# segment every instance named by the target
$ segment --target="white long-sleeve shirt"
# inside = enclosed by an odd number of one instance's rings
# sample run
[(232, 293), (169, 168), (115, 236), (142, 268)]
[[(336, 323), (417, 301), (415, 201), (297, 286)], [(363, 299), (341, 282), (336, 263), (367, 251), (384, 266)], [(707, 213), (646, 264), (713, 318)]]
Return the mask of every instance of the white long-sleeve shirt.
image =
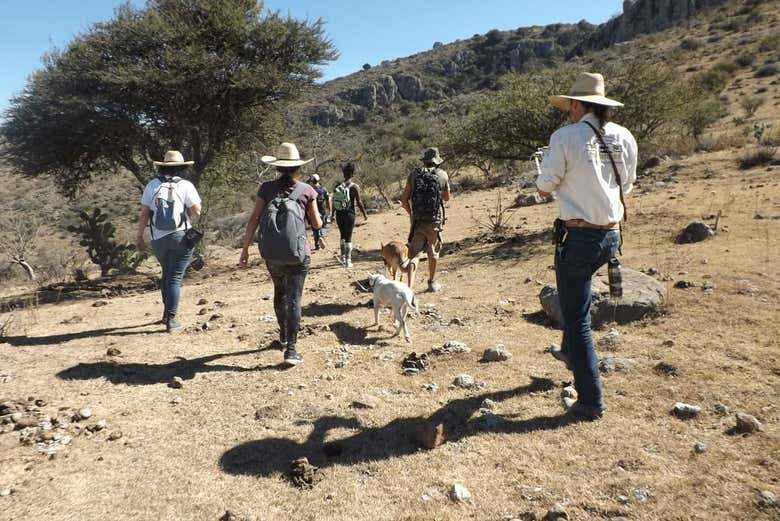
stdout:
[[(548, 151), (544, 154), (536, 184), (541, 191), (558, 193), (561, 220), (582, 219), (595, 225), (607, 225), (621, 222), (625, 210), (621, 204), (618, 184), (609, 157), (594, 132), (584, 121), (588, 121), (599, 129), (598, 119), (591, 113), (587, 113), (578, 122), (561, 128), (552, 134)], [(628, 129), (609, 121), (605, 126), (603, 138), (610, 150), (621, 177), (624, 195), (629, 193), (636, 179), (636, 172), (638, 147), (635, 139)]]

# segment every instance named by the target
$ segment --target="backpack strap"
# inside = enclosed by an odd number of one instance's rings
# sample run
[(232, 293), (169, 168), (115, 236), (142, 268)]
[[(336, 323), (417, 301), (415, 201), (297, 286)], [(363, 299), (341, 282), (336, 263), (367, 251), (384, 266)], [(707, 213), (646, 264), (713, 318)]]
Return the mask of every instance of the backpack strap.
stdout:
[(628, 220), (627, 215), (627, 208), (624, 200), (624, 196), (622, 184), (622, 180), (612, 154), (610, 149), (607, 145), (601, 134), (594, 125), (587, 121), (582, 121), (591, 128), (596, 135), (600, 143), (607, 152), (614, 171), (619, 189), (619, 197), (624, 209), (624, 213), (623, 218), (619, 224), (620, 240), (618, 249), (620, 254), (622, 255), (623, 234), (622, 226), (622, 222)]

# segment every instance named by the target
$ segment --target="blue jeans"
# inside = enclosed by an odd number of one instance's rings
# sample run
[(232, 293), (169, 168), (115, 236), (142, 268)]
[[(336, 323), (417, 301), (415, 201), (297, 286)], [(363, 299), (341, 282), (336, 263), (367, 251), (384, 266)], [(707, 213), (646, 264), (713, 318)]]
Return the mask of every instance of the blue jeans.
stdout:
[(282, 265), (265, 262), (272, 280), (274, 288), (274, 309), (280, 331), (280, 341), (287, 349), (295, 350), (301, 317), (301, 301), (304, 284), (310, 265), (310, 257), (306, 257), (303, 263), (298, 265)]
[(583, 405), (603, 410), (604, 405), (598, 367), (598, 363), (591, 332), (591, 285), (592, 275), (611, 258), (615, 255), (619, 246), (620, 236), (618, 232), (585, 228), (573, 228), (568, 228), (564, 241), (556, 247), (555, 261), (557, 286), (564, 322), (564, 330), (561, 349), (569, 358), (574, 376), (575, 387), (578, 393), (578, 399)]
[(162, 267), (161, 290), (164, 307), (164, 314), (171, 319), (176, 316), (180, 295), (180, 290), (183, 276), (192, 256), (193, 248), (188, 248), (184, 243), (184, 231), (177, 231), (150, 242), (154, 254)]

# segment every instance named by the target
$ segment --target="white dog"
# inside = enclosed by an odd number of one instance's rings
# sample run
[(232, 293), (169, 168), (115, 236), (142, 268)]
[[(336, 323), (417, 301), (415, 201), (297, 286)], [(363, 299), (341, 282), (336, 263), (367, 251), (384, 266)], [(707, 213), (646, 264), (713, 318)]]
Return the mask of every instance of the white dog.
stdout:
[(417, 305), (413, 290), (400, 281), (389, 280), (383, 275), (369, 273), (369, 284), (373, 289), (373, 295), (375, 322), (371, 327), (379, 325), (378, 317), (380, 307), (391, 307), (393, 311), (394, 325), (397, 327), (393, 337), (398, 336), (402, 328), (406, 341), (410, 342), (410, 334), (406, 323), (406, 319), (410, 306), (417, 312)]

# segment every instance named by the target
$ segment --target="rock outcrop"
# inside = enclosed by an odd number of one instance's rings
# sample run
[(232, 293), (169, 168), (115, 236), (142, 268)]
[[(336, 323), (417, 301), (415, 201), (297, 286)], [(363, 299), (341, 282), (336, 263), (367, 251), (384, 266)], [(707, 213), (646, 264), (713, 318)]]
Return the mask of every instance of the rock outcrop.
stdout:
[(623, 13), (602, 25), (589, 37), (576, 47), (571, 54), (578, 55), (590, 50), (602, 49), (618, 43), (630, 40), (641, 34), (646, 34), (662, 30), (682, 21), (686, 20), (701, 10), (722, 4), (726, 0), (624, 0), (623, 5)]

